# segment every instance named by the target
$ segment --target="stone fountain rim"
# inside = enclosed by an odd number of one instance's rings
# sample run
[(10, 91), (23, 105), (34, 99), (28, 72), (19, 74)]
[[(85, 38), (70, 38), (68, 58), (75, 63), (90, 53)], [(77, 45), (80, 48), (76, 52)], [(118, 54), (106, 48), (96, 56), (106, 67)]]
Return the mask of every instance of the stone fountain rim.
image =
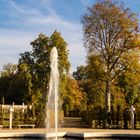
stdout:
[[(111, 131), (113, 132), (58, 132), (58, 138), (66, 137), (73, 138), (132, 138), (139, 139), (140, 137), (140, 133), (136, 133), (124, 132), (126, 133), (121, 132), (117, 132)], [(1, 132), (0, 134), (0, 138), (43, 138), (47, 137), (46, 134), (35, 133), (31, 132)], [(52, 135), (48, 136), (52, 138), (55, 137), (55, 133), (49, 133)]]

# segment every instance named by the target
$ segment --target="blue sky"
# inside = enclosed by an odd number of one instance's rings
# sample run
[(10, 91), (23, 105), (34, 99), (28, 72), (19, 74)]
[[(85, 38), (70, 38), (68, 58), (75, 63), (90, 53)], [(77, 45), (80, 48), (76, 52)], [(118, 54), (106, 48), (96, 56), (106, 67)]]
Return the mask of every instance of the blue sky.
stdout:
[[(82, 26), (80, 22), (82, 16), (86, 10), (87, 6), (94, 4), (96, 0), (0, 0), (0, 70), (2, 69), (3, 65), (9, 62), (14, 63), (18, 63), (19, 54), (25, 51), (30, 51), (31, 49), (30, 42), (34, 40), (38, 35), (39, 33), (43, 33), (49, 36), (52, 34), (55, 29), (60, 32), (68, 44), (69, 55), (69, 59), (71, 64), (71, 71), (75, 71), (76, 67), (82, 64), (85, 64), (86, 58), (86, 52), (83, 46), (83, 37)], [(125, 6), (130, 8), (133, 12), (140, 13), (140, 0), (123, 0)]]

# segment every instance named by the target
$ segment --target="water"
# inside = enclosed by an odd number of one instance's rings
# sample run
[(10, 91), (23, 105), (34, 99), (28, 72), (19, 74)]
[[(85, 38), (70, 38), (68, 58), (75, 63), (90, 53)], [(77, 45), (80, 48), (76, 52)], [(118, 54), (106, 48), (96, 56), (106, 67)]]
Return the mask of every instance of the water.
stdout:
[(58, 93), (59, 79), (58, 62), (58, 55), (56, 47), (53, 47), (50, 54), (50, 63), (51, 61), (50, 65), (51, 71), (50, 76), (49, 91), (48, 96), (48, 100), (46, 105), (47, 111), (46, 128), (47, 126), (47, 136), (52, 133), (49, 132), (54, 132), (55, 134), (55, 139), (57, 139), (58, 119)]
[[(115, 139), (117, 138), (114, 139), (112, 138), (108, 138), (96, 139), (83, 139), (69, 138), (58, 138), (58, 140), (136, 140), (135, 138), (133, 139), (132, 138), (128, 139), (123, 138), (117, 139), (119, 138)], [(1, 138), (3, 139), (0, 138), (0, 140), (47, 140), (47, 138), (41, 138), (43, 139), (39, 138), (3, 138), (5, 139)], [(53, 140), (55, 139), (50, 139)]]

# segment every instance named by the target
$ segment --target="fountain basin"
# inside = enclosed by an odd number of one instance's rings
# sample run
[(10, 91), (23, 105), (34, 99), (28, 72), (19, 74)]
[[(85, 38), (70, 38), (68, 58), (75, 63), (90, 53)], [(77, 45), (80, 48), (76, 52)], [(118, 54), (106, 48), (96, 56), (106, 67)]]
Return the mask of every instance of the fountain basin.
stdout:
[[(48, 133), (48, 135), (45, 134), (47, 133), (43, 133), (39, 132), (38, 133), (28, 129), (27, 130), (21, 131), (17, 130), (15, 133), (15, 130), (7, 132), (3, 131), (4, 132), (0, 132), (0, 139), (3, 138), (36, 138), (38, 139), (41, 138), (39, 139), (44, 138), (55, 138), (55, 133), (51, 132), (53, 133)], [(66, 132), (58, 132), (57, 134), (58, 138), (61, 138), (65, 136), (66, 134)]]
[[(92, 139), (106, 138), (110, 138), (115, 139), (113, 138), (123, 139), (127, 138), (128, 139), (140, 139), (140, 130), (117, 130), (95, 129), (85, 129), (65, 128), (61, 128), (63, 129), (59, 129), (58, 136), (58, 138), (66, 137), (66, 138), (83, 139), (89, 139), (94, 138)], [(46, 137), (46, 129), (15, 129), (9, 130), (7, 129), (3, 130), (5, 129), (1, 130), (0, 131), (0, 138), (28, 138), (41, 139)], [(51, 138), (55, 137), (55, 133), (49, 133), (51, 134), (47, 137), (51, 137)]]

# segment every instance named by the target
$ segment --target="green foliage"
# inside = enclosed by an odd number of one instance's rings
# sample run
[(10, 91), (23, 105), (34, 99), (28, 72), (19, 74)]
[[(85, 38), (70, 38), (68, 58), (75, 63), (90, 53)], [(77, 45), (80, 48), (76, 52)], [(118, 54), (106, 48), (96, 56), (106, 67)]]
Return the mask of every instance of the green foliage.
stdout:
[(67, 44), (61, 36), (59, 32), (55, 31), (51, 36), (50, 39), (51, 45), (52, 47), (56, 46), (58, 51), (59, 66), (59, 71), (61, 71), (60, 75), (61, 77), (61, 73), (63, 75), (64, 73), (67, 74), (69, 73), (70, 65), (69, 60), (68, 62), (68, 57)]
[(5, 76), (0, 77), (0, 90), (1, 88), (0, 93), (1, 103), (4, 104), (4, 103), (11, 104), (14, 102), (16, 102), (16, 104), (20, 104), (25, 101), (23, 100), (25, 99), (24, 97), (26, 92), (24, 88), (24, 79), (17, 73), (13, 74), (12, 74)]
[(80, 81), (88, 79), (87, 78), (87, 67), (86, 67), (82, 65), (76, 68), (78, 69), (74, 72), (73, 71), (73, 76), (76, 80)]
[(12, 104), (14, 102), (17, 104), (22, 104), (25, 100), (26, 93), (26, 89), (24, 88), (25, 84), (23, 77), (21, 77), (21, 75), (17, 73), (10, 77), (10, 80), (7, 91), (7, 96), (4, 98), (6, 98), (6, 102)]
[[(3, 103), (2, 101), (2, 97), (3, 98), (7, 97), (7, 90), (9, 85), (10, 79), (8, 76), (3, 76), (5, 77), (0, 77), (0, 95), (1, 103)], [(5, 102), (5, 101), (4, 100), (4, 102)]]
[(4, 64), (3, 69), (1, 73), (1, 76), (9, 76), (10, 74), (14, 74), (15, 73), (17, 69), (17, 65), (15, 64), (9, 63), (5, 65)]
[(121, 89), (121, 90), (125, 96), (126, 102), (128, 106), (135, 105), (138, 107), (139, 107), (138, 104), (140, 103), (139, 98), (139, 92), (140, 86), (139, 88), (140, 74), (139, 55), (139, 49), (137, 49), (134, 51), (128, 52), (130, 53), (129, 57), (127, 56), (128, 63), (127, 66), (123, 72), (118, 78), (118, 85)]
[[(4, 97), (5, 99), (5, 103), (10, 103), (15, 102), (15, 104), (22, 104), (23, 101), (26, 104), (32, 104), (34, 107), (34, 115), (36, 122), (35, 122), (38, 127), (42, 126), (44, 125), (45, 115), (45, 107), (46, 105), (49, 82), (50, 74), (50, 53), (51, 49), (55, 46), (57, 48), (58, 54), (58, 59), (59, 59), (58, 63), (60, 74), (60, 88), (61, 100), (70, 98), (69, 106), (73, 106), (74, 105), (70, 105), (72, 100), (72, 93), (71, 95), (72, 90), (69, 89), (67, 85), (68, 78), (67, 77), (69, 72), (70, 66), (70, 62), (69, 64), (68, 57), (67, 44), (59, 32), (55, 31), (54, 31), (52, 35), (49, 37), (44, 34), (39, 34), (37, 38), (33, 41), (31, 42), (32, 50), (33, 51), (28, 51), (20, 54), (20, 56), (18, 66), (9, 63), (9, 64), (5, 65), (1, 74), (0, 81), (1, 85), (0, 86), (0, 95), (1, 101)], [(78, 107), (80, 103), (76, 100), (77, 104)], [(35, 117), (38, 116), (38, 118)]]
[(57, 48), (59, 61), (58, 61), (60, 73), (60, 92), (62, 96), (62, 100), (63, 98), (63, 94), (67, 96), (65, 78), (66, 78), (69, 71), (70, 65), (69, 61), (68, 60), (68, 56), (67, 45), (63, 38), (62, 38), (60, 33), (56, 31), (54, 31), (54, 33), (49, 37), (43, 34), (39, 34), (37, 38), (33, 41), (31, 42), (32, 48), (33, 48), (31, 52), (26, 52), (21, 54), (21, 58), (19, 59), (19, 63), (18, 67), (20, 74), (22, 74), (24, 78), (25, 82), (26, 95), (25, 96), (26, 100), (25, 100), (27, 104), (31, 104), (31, 103), (35, 106), (36, 110), (35, 112), (38, 117), (38, 119), (36, 119), (36, 122), (37, 126), (43, 126), (45, 118), (45, 108), (49, 83), (50, 69), (50, 53), (51, 49), (55, 46)]

